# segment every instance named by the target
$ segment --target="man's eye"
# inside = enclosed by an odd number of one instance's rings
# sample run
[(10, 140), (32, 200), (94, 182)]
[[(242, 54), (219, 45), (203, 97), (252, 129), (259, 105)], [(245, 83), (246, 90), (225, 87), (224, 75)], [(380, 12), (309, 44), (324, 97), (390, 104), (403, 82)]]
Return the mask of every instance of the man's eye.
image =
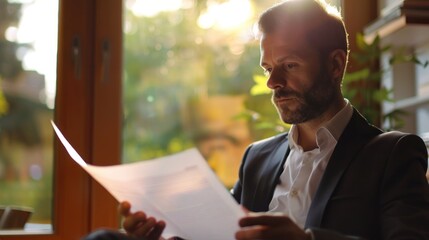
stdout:
[(295, 69), (298, 65), (295, 63), (289, 63), (285, 65), (285, 66), (287, 70), (291, 70)]

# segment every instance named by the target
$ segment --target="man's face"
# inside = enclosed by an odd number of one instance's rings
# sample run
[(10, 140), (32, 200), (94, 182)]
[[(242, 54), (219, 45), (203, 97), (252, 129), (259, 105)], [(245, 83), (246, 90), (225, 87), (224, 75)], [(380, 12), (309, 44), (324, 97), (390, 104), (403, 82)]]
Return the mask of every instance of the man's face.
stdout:
[(276, 107), (280, 117), (285, 122), (291, 124), (303, 123), (321, 116), (335, 100), (337, 89), (336, 85), (329, 75), (326, 68), (327, 64), (321, 60), (320, 53), (306, 41), (304, 27), (282, 27), (282, 29), (268, 34), (264, 34), (261, 39), (261, 64), (268, 76), (267, 86), (273, 90), (272, 101)]

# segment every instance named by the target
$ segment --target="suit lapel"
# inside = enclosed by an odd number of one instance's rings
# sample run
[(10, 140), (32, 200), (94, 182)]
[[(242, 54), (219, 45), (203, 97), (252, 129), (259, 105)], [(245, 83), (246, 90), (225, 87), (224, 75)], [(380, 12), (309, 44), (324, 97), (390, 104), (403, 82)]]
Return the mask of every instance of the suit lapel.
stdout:
[(282, 174), (284, 164), (290, 149), (287, 138), (273, 151), (268, 159), (270, 159), (260, 172), (262, 176), (259, 176), (260, 181), (258, 183), (256, 187), (254, 202), (255, 210), (258, 211), (267, 211), (273, 194), (274, 190), (278, 183), (281, 172)]
[(326, 206), (339, 181), (345, 170), (349, 165), (352, 159), (356, 157), (361, 149), (365, 146), (368, 141), (380, 132), (377, 128), (371, 127), (361, 115), (354, 109), (353, 115), (349, 123), (346, 127), (338, 142), (330, 159), (315, 195), (309, 210), (305, 226), (305, 228), (310, 227), (320, 227), (322, 223), (322, 220)]

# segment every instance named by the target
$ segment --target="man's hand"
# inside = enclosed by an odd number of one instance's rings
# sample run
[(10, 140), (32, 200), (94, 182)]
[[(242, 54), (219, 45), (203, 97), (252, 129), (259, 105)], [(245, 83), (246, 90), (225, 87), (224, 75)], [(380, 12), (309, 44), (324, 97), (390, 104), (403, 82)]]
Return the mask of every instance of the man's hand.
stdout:
[(130, 212), (131, 206), (129, 202), (124, 201), (120, 203), (119, 208), (119, 212), (124, 218), (123, 226), (126, 231), (128, 235), (135, 237), (140, 238), (147, 240), (157, 240), (162, 239), (161, 235), (165, 227), (165, 222), (161, 221), (157, 221), (154, 217), (148, 217), (144, 212), (140, 211), (134, 213)]
[(298, 226), (288, 217), (285, 215), (273, 214), (265, 213), (261, 214), (257, 213), (252, 213), (247, 216), (240, 219), (239, 224), (241, 228), (236, 234), (235, 236), (237, 240), (248, 240), (261, 239), (265, 240), (272, 239), (303, 240), (311, 240), (311, 235), (305, 232)]

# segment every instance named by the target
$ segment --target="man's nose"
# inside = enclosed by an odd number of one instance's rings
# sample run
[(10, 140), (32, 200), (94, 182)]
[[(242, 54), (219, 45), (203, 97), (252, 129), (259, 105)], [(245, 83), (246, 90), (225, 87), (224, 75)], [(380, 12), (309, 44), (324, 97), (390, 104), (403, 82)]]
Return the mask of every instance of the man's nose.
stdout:
[(275, 69), (270, 73), (270, 74), (267, 81), (267, 87), (273, 90), (279, 88), (283, 88), (286, 84), (286, 76), (285, 76)]

